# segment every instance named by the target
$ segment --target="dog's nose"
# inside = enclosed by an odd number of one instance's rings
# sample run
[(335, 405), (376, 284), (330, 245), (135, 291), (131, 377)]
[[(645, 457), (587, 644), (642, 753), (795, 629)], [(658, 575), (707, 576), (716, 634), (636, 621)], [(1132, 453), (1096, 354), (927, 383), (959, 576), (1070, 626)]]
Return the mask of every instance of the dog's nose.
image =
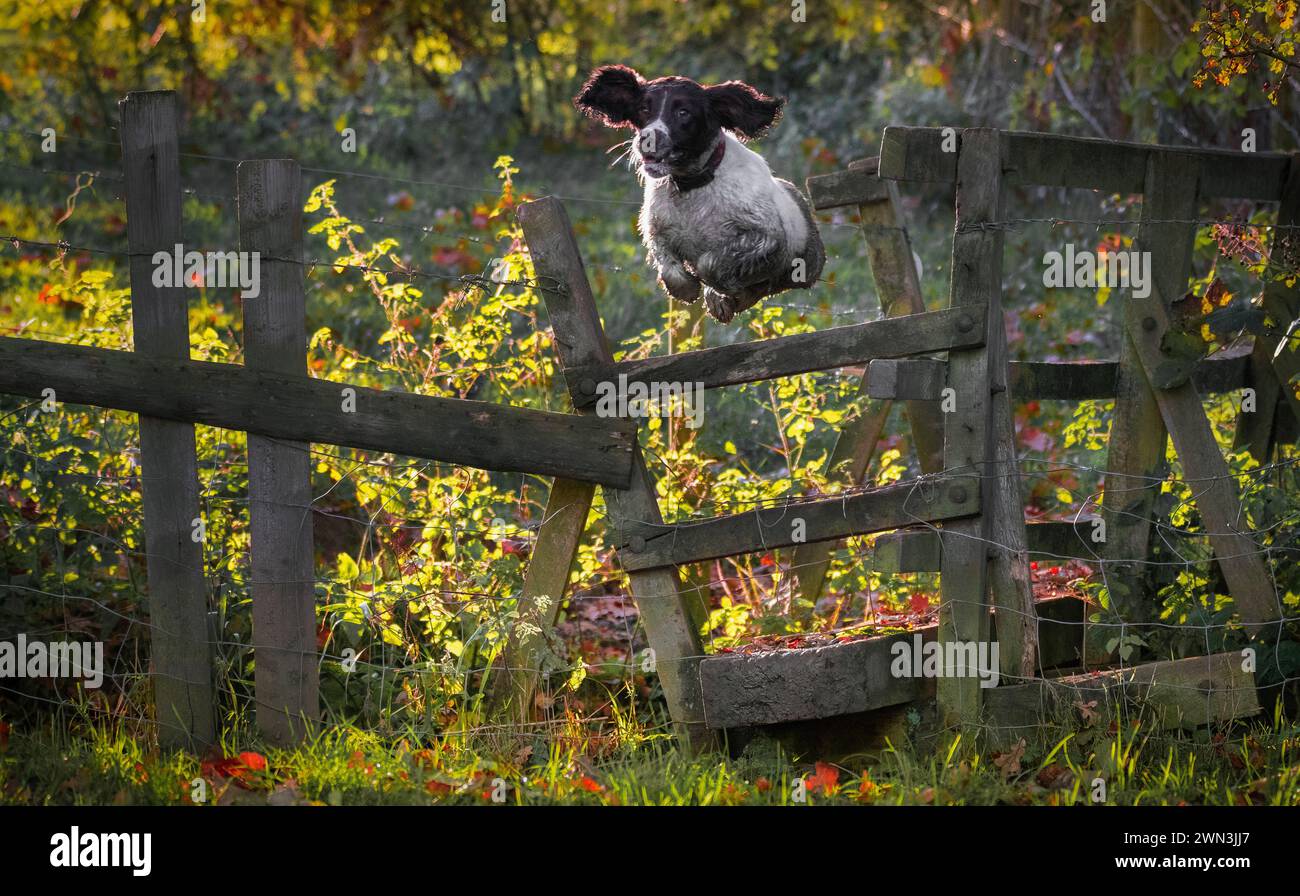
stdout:
[(641, 132), (638, 138), (638, 150), (643, 158), (650, 161), (661, 161), (668, 153), (668, 148), (662, 134), (657, 129), (649, 129)]

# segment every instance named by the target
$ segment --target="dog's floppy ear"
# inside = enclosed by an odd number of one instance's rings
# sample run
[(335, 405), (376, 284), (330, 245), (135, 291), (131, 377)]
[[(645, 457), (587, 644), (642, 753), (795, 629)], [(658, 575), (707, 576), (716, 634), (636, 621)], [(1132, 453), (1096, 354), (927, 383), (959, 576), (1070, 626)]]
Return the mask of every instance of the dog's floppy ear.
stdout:
[(634, 70), (624, 65), (606, 65), (594, 70), (580, 92), (574, 99), (574, 105), (587, 115), (598, 119), (610, 127), (619, 127), (631, 123), (644, 92), (645, 80)]
[(710, 104), (722, 127), (745, 139), (751, 139), (763, 136), (779, 119), (785, 102), (784, 98), (774, 98), (766, 96), (751, 86), (741, 81), (730, 81), (705, 88)]

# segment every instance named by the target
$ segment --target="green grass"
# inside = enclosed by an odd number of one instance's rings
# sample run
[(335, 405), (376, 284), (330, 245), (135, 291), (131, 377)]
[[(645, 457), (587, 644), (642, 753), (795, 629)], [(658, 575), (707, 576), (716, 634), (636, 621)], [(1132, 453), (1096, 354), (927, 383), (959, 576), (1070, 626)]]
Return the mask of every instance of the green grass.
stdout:
[[(144, 804), (152, 805), (237, 804), (375, 805), (380, 804), (783, 805), (802, 804), (1061, 805), (1300, 805), (1300, 728), (1279, 719), (1212, 733), (1204, 730), (1184, 735), (1146, 732), (1139, 726), (1074, 732), (1057, 741), (993, 751), (972, 738), (956, 738), (928, 753), (906, 744), (890, 745), (875, 755), (851, 757), (834, 764), (804, 762), (773, 749), (747, 751), (734, 761), (717, 754), (686, 756), (664, 734), (633, 728), (593, 730), (571, 720), (543, 737), (495, 736), (489, 732), (422, 742), (409, 732), (381, 734), (352, 727), (331, 727), (299, 748), (279, 751), (247, 736), (232, 736), (208, 757), (151, 749), (145, 728), (65, 714), (30, 729), (14, 724), (0, 749), (0, 803), (59, 805)], [(218, 760), (245, 754), (221, 769)], [(1105, 780), (1104, 798), (1097, 790), (1097, 779)]]

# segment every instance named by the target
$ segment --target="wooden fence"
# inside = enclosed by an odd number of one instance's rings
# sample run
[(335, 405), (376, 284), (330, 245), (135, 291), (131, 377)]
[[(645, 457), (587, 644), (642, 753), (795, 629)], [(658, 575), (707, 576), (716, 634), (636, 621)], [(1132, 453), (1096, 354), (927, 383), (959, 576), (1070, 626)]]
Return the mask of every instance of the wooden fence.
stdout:
[(309, 442), (375, 450), (493, 470), (540, 474), (616, 488), (627, 487), (632, 474), (636, 428), (627, 422), (379, 390), (307, 377), (301, 186), (298, 163), (287, 160), (244, 161), (237, 170), (240, 251), (261, 253), (262, 295), (244, 300), (245, 365), (190, 361), (186, 289), (153, 286), (153, 254), (183, 244), (176, 98), (172, 92), (133, 92), (121, 104), (121, 142), (126, 178), (134, 353), (0, 337), (0, 392), (37, 398), (53, 388), (57, 400), (139, 413), (152, 663), (159, 737), (163, 744), (197, 746), (215, 742), (213, 662), (203, 571), (194, 423), (248, 432), (255, 691), (258, 727), (274, 742), (288, 743), (301, 736), (319, 715)]
[[(940, 679), (936, 694), (947, 721), (973, 725), (987, 709), (1021, 724), (1048, 698), (1040, 669), (1083, 656), (1080, 607), (1033, 602), (1027, 563), (1033, 553), (1071, 554), (1083, 540), (1074, 525), (1025, 523), (1011, 414), (1012, 398), (1117, 399), (1103, 509), (1110, 533), (1101, 556), (1108, 584), (1126, 622), (1143, 622), (1154, 608), (1136, 568), (1148, 552), (1155, 494), (1170, 434), (1188, 478), (1198, 480), (1197, 505), (1242, 618), (1258, 636), (1277, 629), (1280, 612), (1262, 556), (1238, 524), (1240, 505), (1197, 391), (1257, 388), (1261, 412), (1240, 424), (1241, 440), (1265, 461), (1287, 417), (1300, 415), (1290, 382), (1296, 356), (1276, 334), (1257, 339), (1250, 352), (1188, 367), (1163, 353), (1169, 303), (1185, 290), (1199, 201), (1224, 196), (1282, 202), (1279, 225), (1297, 224), (1300, 170), (1296, 157), (1185, 150), (983, 130), (963, 130), (952, 153), (939, 129), (889, 128), (881, 156), (808, 184), (817, 208), (857, 206), (882, 304), (882, 319), (825, 331), (615, 363), (565, 210), (554, 197), (524, 204), (518, 212), (546, 303), (575, 415), (374, 390), (307, 377), (299, 168), (290, 160), (242, 161), (237, 176), (240, 250), (260, 253), (265, 289), (244, 303), (245, 365), (190, 361), (184, 287), (154, 287), (152, 255), (183, 243), (176, 100), (170, 92), (131, 93), (121, 105), (135, 352), (0, 338), (0, 391), (125, 410), (139, 413), (156, 704), (162, 743), (198, 746), (214, 741), (213, 649), (207, 629), (194, 423), (248, 432), (256, 703), (259, 727), (271, 740), (288, 744), (308, 730), (319, 714), (308, 448), (312, 442), (383, 451), (480, 468), (555, 476), (520, 596), (521, 614), (554, 624), (598, 486), (602, 488), (618, 558), (627, 571), (674, 723), (692, 748), (712, 746), (720, 729), (843, 715), (917, 700), (928, 695), (926, 682), (887, 674), (892, 637), (752, 655), (706, 656), (685, 600), (679, 564), (791, 547), (805, 597), (817, 597), (832, 543), (847, 536), (882, 532), (879, 560), (899, 571), (939, 570), (943, 607), (928, 640), (988, 642), (995, 623), (1002, 675), (1015, 683), (983, 695), (976, 679)], [(602, 382), (695, 383), (712, 389), (858, 364), (870, 366), (862, 387), (874, 401), (840, 433), (828, 469), (851, 486), (842, 494), (790, 501), (776, 509), (665, 524), (632, 421), (598, 417), (593, 408)], [(1007, 186), (1019, 183), (1143, 193), (1139, 243), (1156, 261), (1156, 288), (1150, 297), (1123, 296), (1125, 344), (1117, 361), (1085, 364), (1007, 363), (1003, 322), (1001, 258)], [(925, 311), (892, 180), (954, 183), (957, 211), (949, 307)], [(923, 477), (883, 489), (858, 488), (894, 400), (906, 403)], [(1114, 679), (1124, 693), (1210, 673), (1229, 690), (1228, 712), (1242, 712), (1251, 683), (1213, 656), (1176, 669), (1148, 667)], [(526, 715), (542, 643), (522, 629), (511, 634), (496, 694)], [(1271, 318), (1296, 330), (1297, 292), (1272, 282), (1263, 297)], [(955, 410), (941, 414), (937, 402), (944, 389), (956, 390)]]
[[(518, 212), (537, 271), (563, 285), (544, 293), (574, 408), (590, 410), (600, 382), (692, 382), (714, 388), (851, 365), (870, 364), (863, 387), (877, 402), (843, 428), (830, 459), (830, 471), (854, 486), (861, 480), (893, 400), (905, 401), (924, 476), (914, 482), (796, 501), (750, 513), (665, 525), (652, 481), (638, 454), (631, 490), (605, 490), (613, 537), (640, 609), (673, 717), (689, 744), (709, 745), (717, 730), (848, 715), (936, 696), (945, 725), (978, 725), (988, 716), (1010, 731), (1040, 723), (1051, 705), (1069, 705), (1072, 697), (1153, 701), (1173, 710), (1177, 725), (1257, 712), (1253, 677), (1232, 654), (1139, 665), (1096, 676), (1044, 679), (1041, 669), (1086, 662), (1084, 605), (1078, 600), (1033, 601), (1029, 556), (1081, 557), (1102, 567), (1120, 627), (1149, 620), (1156, 607), (1139, 574), (1148, 556), (1155, 495), (1164, 477), (1165, 443), (1171, 434), (1217, 559), (1247, 629), (1259, 637), (1280, 634), (1280, 609), (1262, 551), (1243, 530), (1234, 480), (1216, 445), (1198, 391), (1258, 390), (1260, 411), (1239, 423), (1239, 438), (1264, 462), (1299, 410), (1290, 381), (1297, 363), (1278, 333), (1300, 312), (1295, 289), (1269, 282), (1263, 300), (1274, 327), (1250, 348), (1188, 365), (1165, 350), (1170, 304), (1186, 291), (1199, 204), (1217, 196), (1281, 202), (1274, 252), (1294, 262), (1300, 160), (1293, 156), (1190, 150), (987, 130), (914, 129), (889, 128), (881, 157), (808, 182), (817, 209), (857, 206), (885, 318), (821, 332), (614, 363), (573, 234), (560, 201), (544, 198)], [(999, 676), (1011, 683), (984, 692), (975, 676), (925, 681), (889, 673), (893, 636), (809, 649), (706, 656), (684, 603), (678, 565), (795, 545), (793, 563), (804, 597), (817, 597), (830, 545), (846, 535), (891, 531), (877, 541), (879, 565), (899, 571), (941, 572), (940, 624), (921, 635), (942, 644), (999, 642)], [(1148, 297), (1121, 293), (1123, 348), (1117, 360), (1105, 362), (1008, 362), (1002, 309), (1002, 259), (1007, 187), (1016, 184), (1073, 187), (1144, 195), (1136, 248), (1152, 254), (1155, 288)], [(1012, 399), (1116, 399), (1103, 507), (1108, 536), (1101, 551), (1093, 550), (1090, 520), (1026, 525), (1011, 412)], [(957, 207), (949, 306), (925, 312), (892, 180), (951, 182)], [(569, 483), (552, 495), (552, 512), (568, 514), (548, 544), (547, 573), (537, 576), (524, 599), (545, 593), (557, 609), (595, 486)], [(515, 645), (512, 666), (533, 667), (527, 645)], [(953, 409), (940, 415), (937, 403), (946, 388), (954, 390)]]

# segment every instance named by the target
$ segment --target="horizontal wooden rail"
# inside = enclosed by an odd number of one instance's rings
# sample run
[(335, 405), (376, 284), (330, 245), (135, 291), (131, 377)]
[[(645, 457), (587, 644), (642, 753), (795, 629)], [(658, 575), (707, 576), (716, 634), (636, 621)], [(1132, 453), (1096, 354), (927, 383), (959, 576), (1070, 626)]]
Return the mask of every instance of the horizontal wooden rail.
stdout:
[[(883, 573), (940, 572), (942, 551), (939, 533), (926, 527), (901, 529), (879, 536), (874, 543), (874, 568)], [(1092, 541), (1095, 517), (1083, 517), (1076, 521), (1035, 521), (1026, 523), (1028, 551), (1033, 558), (1048, 559), (1077, 558), (1087, 561), (1099, 563), (1105, 547), (1104, 543)]]
[(814, 208), (820, 211), (847, 206), (853, 206), (889, 200), (889, 183), (881, 181), (877, 175), (876, 165), (853, 167), (832, 173), (807, 178), (806, 185)]
[[(162, 418), (250, 432), (269, 437), (387, 452), (490, 470), (541, 474), (626, 488), (630, 480), (635, 434), (635, 421), (553, 413), (487, 403), (378, 390), (318, 379), (257, 371), (237, 365), (181, 360), (34, 340), (0, 337), (0, 392), (41, 399), (44, 389), (54, 389), (56, 401), (112, 408)], [(355, 412), (345, 412), (343, 389), (355, 389)]]
[[(1027, 185), (1069, 187), (1138, 195), (1144, 191), (1149, 157), (1153, 154), (1185, 155), (1200, 159), (1200, 198), (1232, 198), (1279, 201), (1289, 166), (1289, 156), (1277, 153), (1245, 153), (1223, 150), (1162, 146), (1027, 132), (1004, 132), (1004, 182)], [(956, 182), (958, 156), (952, 138), (945, 138), (946, 127), (886, 127), (884, 132), (879, 167), (880, 177), (906, 181)]]
[(572, 387), (575, 403), (584, 408), (598, 403), (600, 383), (618, 384), (623, 376), (627, 382), (700, 384), (709, 389), (869, 363), (872, 359), (904, 356), (981, 345), (984, 332), (984, 307), (967, 305), (960, 308), (902, 316), (815, 332), (604, 365), (565, 368), (565, 376)]
[[(1115, 397), (1119, 364), (1112, 361), (1013, 362), (1008, 363), (1011, 393), (1017, 401), (1058, 400), (1073, 401), (1110, 399)], [(944, 376), (945, 362), (932, 359), (881, 359), (870, 362), (868, 391), (869, 397), (882, 399), (940, 400), (946, 383)], [(1200, 392), (1219, 393), (1234, 391), (1248, 385), (1249, 344), (1241, 348), (1201, 361), (1194, 375), (1194, 380)]]
[(842, 496), (831, 496), (744, 513), (676, 524), (650, 525), (624, 520), (618, 531), (618, 557), (625, 569), (636, 570), (689, 563), (880, 531), (919, 522), (929, 522), (974, 515), (980, 510), (979, 480), (970, 476), (939, 476)]
[[(1105, 543), (1092, 541), (1097, 517), (1087, 516), (1076, 521), (1044, 520), (1026, 522), (1028, 553), (1035, 559), (1056, 561), (1079, 559), (1089, 563), (1100, 563), (1105, 553)], [(933, 530), (918, 527), (901, 529), (880, 535), (874, 543), (874, 568), (879, 571), (891, 573), (938, 572), (941, 568), (941, 544), (939, 533)], [(1166, 532), (1166, 537), (1195, 538), (1180, 533)]]

